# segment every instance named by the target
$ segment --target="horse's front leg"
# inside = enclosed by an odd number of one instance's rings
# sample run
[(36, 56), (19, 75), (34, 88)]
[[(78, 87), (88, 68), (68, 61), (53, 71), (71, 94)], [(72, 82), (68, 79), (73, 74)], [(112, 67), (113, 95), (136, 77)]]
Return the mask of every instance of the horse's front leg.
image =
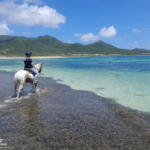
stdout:
[(37, 89), (37, 83), (35, 83), (35, 89)]
[(34, 90), (34, 86), (32, 82), (31, 84), (32, 88), (31, 92), (35, 91)]

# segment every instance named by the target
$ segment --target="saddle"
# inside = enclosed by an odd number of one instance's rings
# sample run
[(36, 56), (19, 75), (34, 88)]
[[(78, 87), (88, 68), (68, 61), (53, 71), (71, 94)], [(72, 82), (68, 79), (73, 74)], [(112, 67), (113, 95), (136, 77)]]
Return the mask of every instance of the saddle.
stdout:
[(34, 76), (36, 75), (30, 70), (31, 69), (25, 68), (23, 69), (27, 71), (30, 73)]

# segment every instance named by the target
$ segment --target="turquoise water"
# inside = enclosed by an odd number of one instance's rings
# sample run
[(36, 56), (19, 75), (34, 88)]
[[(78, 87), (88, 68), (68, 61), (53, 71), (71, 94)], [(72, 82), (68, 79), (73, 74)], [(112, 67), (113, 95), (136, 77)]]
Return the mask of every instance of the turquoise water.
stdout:
[[(150, 56), (118, 56), (114, 57), (85, 57), (63, 58), (49, 58), (33, 59), (33, 63), (35, 64), (38, 62), (43, 62), (43, 68), (42, 72), (40, 76), (44, 76), (51, 77), (61, 83), (71, 86), (71, 88), (78, 90), (83, 90), (95, 92), (98, 95), (108, 98), (113, 98), (117, 102), (122, 105), (134, 109), (142, 111), (150, 112), (150, 94), (149, 90), (150, 82)], [(24, 65), (22, 59), (0, 59), (0, 70), (11, 71), (17, 71), (22, 69)]]

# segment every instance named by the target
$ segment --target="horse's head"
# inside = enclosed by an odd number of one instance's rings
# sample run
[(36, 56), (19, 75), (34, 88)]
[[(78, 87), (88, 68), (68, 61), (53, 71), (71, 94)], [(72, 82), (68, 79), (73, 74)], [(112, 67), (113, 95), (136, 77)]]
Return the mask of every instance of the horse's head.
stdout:
[(42, 69), (42, 66), (43, 62), (36, 64), (35, 67), (38, 72), (41, 73)]

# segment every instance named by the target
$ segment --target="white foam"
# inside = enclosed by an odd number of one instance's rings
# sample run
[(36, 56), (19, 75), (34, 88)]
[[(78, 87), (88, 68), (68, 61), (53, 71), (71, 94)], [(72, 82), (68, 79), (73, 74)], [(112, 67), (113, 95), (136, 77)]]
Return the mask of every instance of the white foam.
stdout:
[(38, 95), (46, 93), (48, 91), (45, 87), (45, 89), (38, 89), (40, 88), (36, 89), (36, 91), (25, 91), (25, 94), (27, 95), (23, 95), (23, 93), (21, 93), (19, 98), (17, 100), (17, 95), (10, 96), (5, 98), (4, 102), (7, 103), (12, 103), (20, 101), (24, 99), (28, 99), (32, 97), (31, 96), (34, 92), (34, 94), (38, 94)]
[(3, 104), (0, 104), (0, 108), (3, 108), (7, 106)]
[(45, 88), (46, 89), (36, 89), (36, 93), (45, 93), (49, 91)]
[(15, 98), (7, 99), (3, 102), (7, 103), (17, 102), (23, 99), (21, 98), (23, 97), (18, 98), (20, 99)]

